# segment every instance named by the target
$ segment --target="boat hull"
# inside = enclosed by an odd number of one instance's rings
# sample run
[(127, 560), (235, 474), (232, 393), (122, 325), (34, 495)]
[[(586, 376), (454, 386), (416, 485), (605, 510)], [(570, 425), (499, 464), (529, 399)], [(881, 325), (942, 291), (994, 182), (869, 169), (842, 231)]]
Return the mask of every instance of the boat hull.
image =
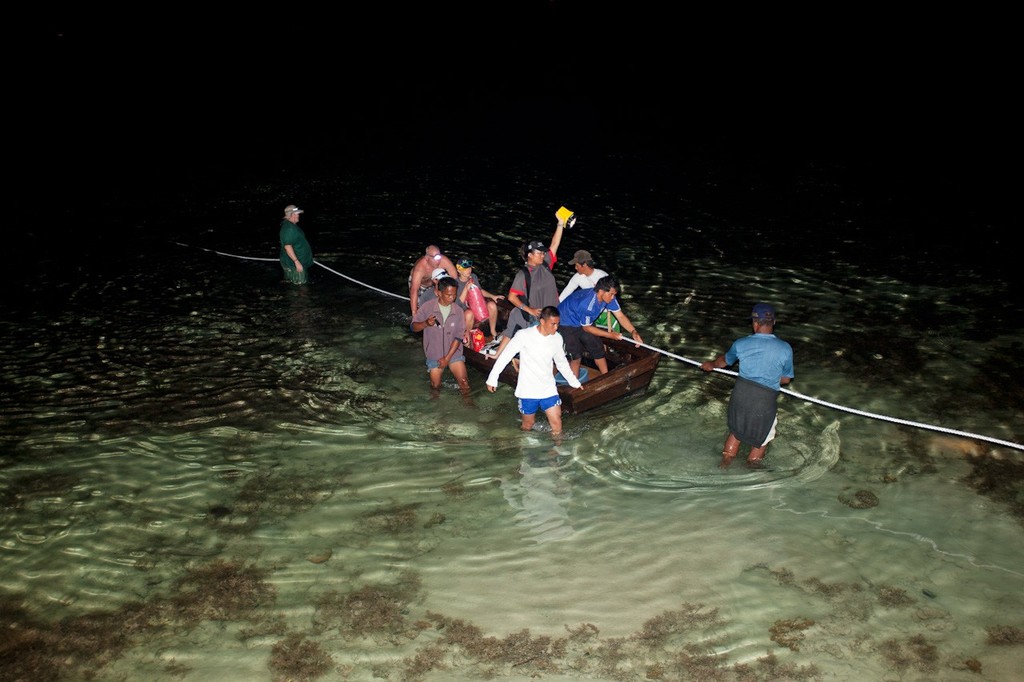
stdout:
[[(561, 399), (563, 414), (578, 414), (604, 405), (620, 398), (644, 392), (652, 380), (661, 358), (660, 353), (624, 340), (603, 339), (609, 368), (607, 373), (601, 375), (588, 359), (583, 360), (588, 369), (589, 379), (584, 384), (584, 390), (578, 390), (566, 385), (558, 385), (558, 391)], [(494, 365), (495, 358), (467, 347), (464, 351), (467, 363), (488, 376)], [(515, 388), (518, 374), (510, 362), (502, 372), (499, 380)], [(499, 301), (499, 317), (504, 320), (511, 308), (506, 301)]]

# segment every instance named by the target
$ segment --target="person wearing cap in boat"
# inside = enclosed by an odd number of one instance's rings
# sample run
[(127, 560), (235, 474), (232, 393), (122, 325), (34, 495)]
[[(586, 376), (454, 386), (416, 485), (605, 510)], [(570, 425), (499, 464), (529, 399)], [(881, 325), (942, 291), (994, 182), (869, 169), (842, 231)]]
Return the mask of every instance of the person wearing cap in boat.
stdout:
[(510, 313), (498, 347), (490, 351), (495, 355), (499, 355), (517, 331), (537, 324), (542, 309), (547, 306), (558, 306), (558, 287), (552, 269), (557, 261), (557, 253), (566, 223), (565, 219), (556, 211), (556, 228), (548, 246), (539, 240), (530, 241), (523, 246), (522, 253), (525, 262), (516, 273), (506, 298), (516, 309)]
[[(576, 272), (566, 284), (559, 296), (560, 303), (577, 290), (593, 288), (598, 280), (608, 275), (606, 271), (596, 267), (589, 251), (585, 250), (577, 250), (569, 264), (575, 266)], [(599, 316), (595, 323), (599, 328), (603, 328), (610, 332), (621, 332), (621, 326), (616, 318), (606, 311)]]
[(458, 288), (458, 292), (456, 300), (466, 312), (467, 330), (471, 330), (476, 326), (477, 322), (468, 301), (469, 285), (471, 283), (478, 287), (484, 299), (488, 314), (492, 343), (497, 343), (498, 338), (497, 327), (498, 311), (496, 301), (505, 297), (493, 294), (482, 287), (478, 277), (473, 270), (473, 261), (468, 258), (461, 258), (456, 264)]
[(596, 267), (590, 251), (585, 250), (576, 250), (573, 259), (567, 262), (575, 268), (575, 273), (569, 280), (559, 295), (559, 302), (563, 301), (572, 293), (578, 289), (589, 289), (594, 287), (598, 280), (609, 274), (605, 271)]
[(426, 293), (429, 298), (433, 296), (436, 279), (432, 276), (437, 268), (442, 268), (449, 277), (457, 278), (455, 266), (449, 258), (443, 254), (437, 245), (428, 245), (425, 250), (424, 255), (417, 260), (410, 272), (408, 281), (411, 312), (414, 316), (421, 304), (420, 297)]
[(296, 284), (304, 284), (308, 282), (308, 269), (313, 265), (313, 254), (308, 241), (303, 231), (298, 225), (299, 217), (304, 211), (291, 203), (284, 210), (284, 216), (279, 230), (280, 248), (280, 261), (286, 281)]
[(739, 362), (739, 374), (731, 395), (728, 410), (728, 423), (729, 433), (725, 442), (720, 467), (727, 468), (736, 456), (741, 443), (749, 445), (748, 467), (760, 468), (768, 445), (775, 437), (777, 424), (777, 401), (782, 385), (789, 384), (794, 377), (793, 354), (790, 344), (774, 336), (776, 312), (772, 305), (761, 302), (754, 305), (750, 318), (754, 334), (737, 339), (728, 350), (713, 360), (701, 363), (700, 368), (706, 372), (727, 367)]
[(560, 331), (565, 341), (566, 350), (574, 375), (578, 377), (584, 354), (589, 355), (600, 373), (608, 373), (608, 367), (602, 338), (621, 340), (626, 336), (622, 333), (608, 331), (597, 326), (596, 322), (601, 313), (607, 310), (616, 318), (635, 343), (644, 343), (635, 325), (622, 310), (617, 298), (619, 287), (617, 280), (609, 274), (597, 281), (593, 288), (576, 290), (558, 305), (561, 317)]

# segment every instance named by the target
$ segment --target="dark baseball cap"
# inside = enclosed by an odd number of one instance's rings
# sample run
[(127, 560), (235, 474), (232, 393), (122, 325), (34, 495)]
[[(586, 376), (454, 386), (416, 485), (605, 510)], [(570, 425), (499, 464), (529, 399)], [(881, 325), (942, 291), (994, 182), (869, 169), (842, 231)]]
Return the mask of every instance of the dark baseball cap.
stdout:
[(752, 308), (751, 319), (766, 321), (774, 321), (776, 316), (776, 310), (772, 305), (765, 303), (758, 303)]
[(569, 264), (582, 264), (593, 261), (593, 259), (589, 251), (585, 250), (577, 250), (574, 255), (573, 259), (569, 261)]

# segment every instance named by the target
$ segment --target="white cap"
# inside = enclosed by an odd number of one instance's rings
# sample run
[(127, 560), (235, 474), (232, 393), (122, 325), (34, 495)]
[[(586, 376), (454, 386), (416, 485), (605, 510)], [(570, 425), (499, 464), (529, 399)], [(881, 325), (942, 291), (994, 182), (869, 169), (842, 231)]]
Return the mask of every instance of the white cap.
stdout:
[(432, 272), (431, 279), (433, 280), (437, 280), (448, 275), (447, 271), (443, 268), (437, 268)]

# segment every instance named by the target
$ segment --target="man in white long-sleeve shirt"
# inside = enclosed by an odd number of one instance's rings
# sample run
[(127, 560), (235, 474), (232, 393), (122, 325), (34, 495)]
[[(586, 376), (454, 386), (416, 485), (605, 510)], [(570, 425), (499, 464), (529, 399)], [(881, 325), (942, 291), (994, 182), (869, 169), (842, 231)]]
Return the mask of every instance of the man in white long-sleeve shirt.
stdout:
[(607, 271), (597, 268), (589, 251), (583, 250), (577, 250), (569, 264), (575, 267), (576, 272), (570, 279), (559, 295), (559, 302), (563, 301), (573, 292), (581, 288), (586, 289), (593, 288), (600, 279), (608, 275)]
[(551, 428), (553, 438), (559, 438), (562, 430), (561, 403), (553, 373), (552, 363), (573, 388), (583, 391), (583, 386), (573, 372), (564, 352), (562, 336), (557, 332), (560, 319), (558, 308), (554, 306), (546, 306), (541, 311), (538, 325), (521, 330), (515, 334), (497, 357), (486, 381), (489, 392), (496, 391), (501, 372), (515, 356), (519, 354), (519, 370), (515, 393), (522, 418), (521, 427), (525, 432), (533, 429), (537, 410), (544, 410)]

